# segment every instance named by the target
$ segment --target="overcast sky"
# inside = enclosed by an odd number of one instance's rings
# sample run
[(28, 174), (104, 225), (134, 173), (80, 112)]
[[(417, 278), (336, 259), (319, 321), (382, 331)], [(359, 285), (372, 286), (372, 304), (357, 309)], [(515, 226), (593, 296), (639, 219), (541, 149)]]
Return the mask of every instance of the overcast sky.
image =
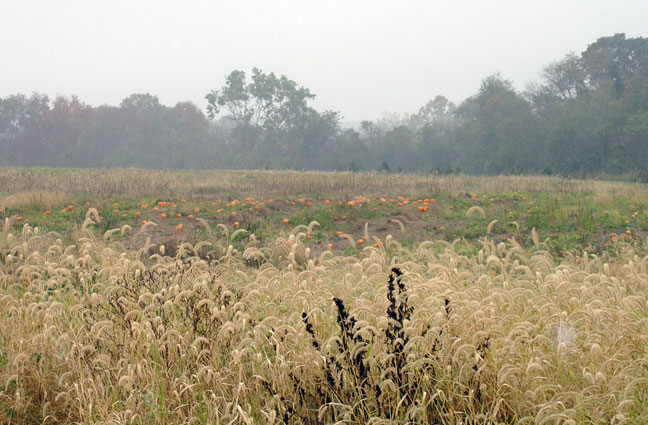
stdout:
[(191, 100), (205, 110), (204, 94), (222, 85), (226, 74), (237, 68), (249, 72), (254, 65), (269, 73), (283, 74), (316, 93), (315, 108), (339, 110), (347, 122), (378, 118), (386, 112), (412, 113), (439, 93), (458, 103), (478, 90), (481, 79), (497, 70), (521, 89), (536, 77), (543, 66), (571, 51), (579, 53), (598, 38), (624, 31), (628, 37), (648, 37), (648, 1), (545, 0), (541, 1), (438, 1), (303, 1), (62, 1), (0, 0), (0, 97), (17, 93), (76, 94), (89, 105), (117, 104), (130, 94), (148, 92), (159, 96), (162, 103), (172, 106), (179, 101)]

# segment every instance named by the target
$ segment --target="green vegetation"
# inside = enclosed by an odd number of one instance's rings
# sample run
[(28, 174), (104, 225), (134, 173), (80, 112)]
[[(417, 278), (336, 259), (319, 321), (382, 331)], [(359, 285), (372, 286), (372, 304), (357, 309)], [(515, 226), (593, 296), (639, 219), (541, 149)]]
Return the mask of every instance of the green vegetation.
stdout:
[[(513, 238), (525, 246), (534, 247), (530, 231), (535, 228), (542, 240), (549, 239), (548, 247), (556, 257), (577, 248), (600, 254), (611, 240), (642, 238), (648, 229), (646, 189), (642, 186), (606, 183), (589, 183), (573, 181), (573, 189), (564, 188), (560, 193), (550, 191), (553, 186), (569, 185), (569, 181), (545, 177), (528, 178), (524, 185), (536, 180), (534, 190), (507, 190), (515, 179), (501, 180), (499, 191), (491, 187), (497, 179), (485, 179), (481, 190), (467, 186), (458, 190), (452, 178), (396, 176), (401, 182), (400, 192), (388, 193), (383, 191), (384, 175), (339, 175), (338, 180), (363, 178), (363, 186), (370, 189), (366, 196), (335, 192), (336, 182), (327, 190), (322, 184), (334, 175), (321, 174), (312, 177), (319, 186), (313, 194), (301, 190), (299, 199), (291, 195), (292, 184), (264, 188), (265, 172), (250, 172), (237, 175), (217, 172), (183, 176), (188, 185), (174, 189), (175, 198), (166, 193), (157, 197), (141, 191), (141, 187), (124, 186), (121, 193), (114, 194), (113, 190), (100, 191), (93, 200), (84, 193), (69, 193), (48, 199), (24, 192), (17, 192), (5, 198), (0, 219), (7, 219), (8, 228), (21, 229), (26, 222), (46, 232), (56, 231), (69, 240), (82, 228), (88, 208), (96, 208), (100, 218), (90, 226), (98, 239), (107, 230), (127, 225), (136, 230), (122, 237), (129, 244), (146, 234), (158, 242), (196, 242), (215, 238), (203, 223), (215, 230), (220, 223), (232, 227), (235, 223), (262, 243), (275, 239), (296, 226), (318, 223), (303, 242), (319, 253), (330, 243), (342, 251), (348, 248), (347, 234), (354, 241), (368, 237), (364, 242), (373, 245), (390, 234), (397, 236), (401, 243), (413, 247), (422, 241), (439, 239), (450, 242), (459, 239), (475, 244), (486, 236), (498, 242)], [(229, 185), (244, 179), (248, 187), (273, 197), (232, 199)], [(39, 170), (31, 177), (55, 186), (58, 178), (61, 188), (75, 170), (67, 172)], [(435, 187), (427, 194), (407, 186), (409, 180), (416, 180)], [(137, 174), (145, 186), (153, 186), (159, 175), (155, 172)], [(6, 170), (0, 180), (24, 176), (26, 171)], [(272, 179), (298, 178), (299, 174), (274, 172)], [(103, 180), (112, 181), (119, 172), (94, 178), (99, 188)], [(156, 223), (144, 232), (136, 231), (147, 222)], [(241, 249), (246, 236), (239, 234), (235, 240)], [(199, 181), (212, 188), (209, 195), (198, 185)], [(210, 179), (222, 181), (220, 186), (209, 183)], [(128, 195), (134, 189), (138, 194)]]

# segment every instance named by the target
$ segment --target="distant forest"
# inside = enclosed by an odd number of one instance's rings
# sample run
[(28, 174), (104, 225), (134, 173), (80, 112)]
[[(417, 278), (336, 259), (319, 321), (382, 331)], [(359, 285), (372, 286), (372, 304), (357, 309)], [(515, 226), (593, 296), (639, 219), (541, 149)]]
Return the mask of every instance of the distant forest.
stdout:
[(342, 128), (338, 111), (317, 111), (308, 105), (315, 95), (286, 77), (253, 69), (250, 75), (237, 69), (227, 76), (221, 88), (206, 94), (207, 116), (194, 103), (182, 102), (170, 107), (161, 104), (154, 94), (132, 94), (116, 106), (89, 106), (74, 96), (51, 99), (45, 94), (13, 95), (0, 99), (0, 166), (55, 167), (131, 167), (173, 169), (299, 169), (405, 172), (492, 174), (543, 173), (581, 176), (602, 173), (631, 175), (648, 182), (648, 39), (617, 35), (600, 38), (580, 54), (570, 53), (541, 69), (540, 80), (520, 92), (499, 73), (485, 77), (477, 93), (457, 105), (438, 95), (413, 115), (396, 115), (362, 123), (358, 128)]

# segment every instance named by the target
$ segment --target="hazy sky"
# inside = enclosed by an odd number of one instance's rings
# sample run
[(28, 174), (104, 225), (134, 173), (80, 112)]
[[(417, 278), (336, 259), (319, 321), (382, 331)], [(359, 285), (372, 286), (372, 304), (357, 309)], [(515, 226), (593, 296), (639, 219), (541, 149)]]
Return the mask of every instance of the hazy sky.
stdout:
[(235, 69), (250, 71), (253, 66), (287, 76), (317, 95), (315, 108), (340, 110), (346, 122), (378, 118), (385, 112), (412, 113), (439, 93), (457, 102), (476, 92), (483, 77), (498, 71), (521, 89), (535, 78), (543, 66), (571, 51), (579, 53), (598, 38), (624, 31), (628, 37), (648, 37), (648, 1), (545, 0), (541, 1), (411, 1), (268, 1), (58, 1), (0, 0), (0, 98), (16, 93), (76, 94), (89, 105), (117, 104), (131, 93), (150, 92), (168, 106), (187, 99), (205, 109), (205, 93), (222, 85), (225, 75)]

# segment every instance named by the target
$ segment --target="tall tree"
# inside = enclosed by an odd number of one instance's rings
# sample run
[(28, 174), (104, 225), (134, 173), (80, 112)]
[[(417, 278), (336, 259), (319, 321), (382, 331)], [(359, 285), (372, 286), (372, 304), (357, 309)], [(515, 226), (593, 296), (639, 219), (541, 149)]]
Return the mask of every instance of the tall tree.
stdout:
[(445, 96), (437, 95), (434, 99), (430, 100), (427, 104), (420, 108), (417, 114), (412, 115), (410, 118), (410, 126), (416, 130), (432, 124), (443, 122), (447, 122), (452, 119), (452, 117), (456, 109), (456, 105), (447, 99)]
[(239, 142), (236, 150), (242, 153), (236, 158), (246, 164), (246, 168), (252, 167), (288, 166), (297, 168), (318, 167), (322, 164), (319, 154), (339, 133), (339, 113), (332, 111), (318, 112), (307, 104), (315, 97), (310, 91), (284, 76), (278, 77), (273, 73), (266, 74), (257, 68), (253, 68), (251, 78), (248, 80), (244, 71), (236, 70), (230, 73), (221, 89), (212, 91), (206, 95), (208, 115), (213, 119), (223, 108), (236, 125), (231, 134), (233, 138)]
[(530, 104), (514, 88), (512, 82), (503, 78), (497, 73), (483, 79), (477, 94), (465, 100), (456, 111), (461, 121), (465, 154), (472, 159), (469, 170), (480, 173), (527, 172), (533, 166), (532, 153), (537, 147), (534, 143), (531, 131), (534, 127)]
[(563, 59), (551, 63), (543, 68), (541, 73), (542, 83), (531, 83), (527, 89), (526, 95), (532, 103), (536, 111), (540, 113), (545, 113), (559, 107), (567, 102), (571, 101), (588, 93), (587, 77), (582, 65), (582, 59), (573, 53), (569, 53)]
[(648, 72), (648, 40), (643, 37), (627, 39), (624, 33), (618, 33), (613, 36), (599, 38), (595, 43), (590, 44), (582, 54), (583, 65), (592, 86), (598, 88), (609, 84), (617, 97), (621, 96), (627, 84), (636, 74)]
[(12, 165), (37, 165), (41, 159), (41, 148), (39, 144), (43, 137), (43, 119), (50, 109), (50, 101), (48, 96), (35, 93), (30, 97), (20, 94), (10, 96), (0, 101), (0, 152), (4, 158), (12, 158)]
[(247, 81), (245, 72), (240, 70), (233, 71), (226, 77), (226, 81), (221, 90), (213, 90), (206, 95), (208, 115), (212, 120), (223, 107), (239, 124), (248, 125), (274, 130), (281, 130), (298, 126), (300, 122), (308, 116), (310, 109), (307, 102), (315, 97), (310, 91), (284, 76), (278, 77), (273, 73), (266, 74), (256, 67), (252, 71), (251, 81)]

